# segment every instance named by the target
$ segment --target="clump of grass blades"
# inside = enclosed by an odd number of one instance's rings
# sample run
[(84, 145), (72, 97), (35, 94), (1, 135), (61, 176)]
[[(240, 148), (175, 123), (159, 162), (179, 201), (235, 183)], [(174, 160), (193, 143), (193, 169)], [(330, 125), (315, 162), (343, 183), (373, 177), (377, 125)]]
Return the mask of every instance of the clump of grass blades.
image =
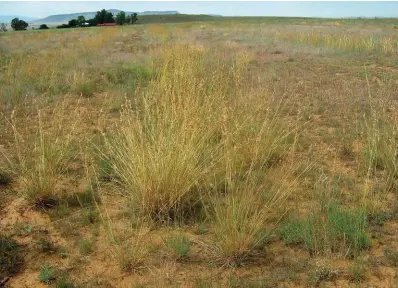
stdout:
[(21, 252), (20, 245), (14, 240), (5, 236), (0, 235), (0, 283), (9, 276), (19, 271), (23, 262), (23, 258)]
[(176, 259), (182, 259), (187, 258), (191, 249), (191, 242), (187, 236), (183, 235), (175, 235), (167, 238), (165, 242), (166, 246), (170, 252), (174, 255)]
[(136, 229), (125, 230), (121, 233), (115, 229), (115, 227), (109, 219), (104, 222), (110, 245), (110, 250), (114, 257), (118, 262), (120, 266), (123, 270), (133, 271), (133, 272), (138, 270), (141, 268), (144, 261), (149, 252), (147, 245), (147, 243), (144, 238), (148, 230), (146, 226), (141, 222), (140, 226)]
[(266, 225), (271, 223), (274, 217), (280, 218), (283, 210), (282, 206), (291, 192), (290, 188), (282, 189), (270, 189), (267, 184), (259, 184), (259, 181), (254, 179), (254, 176), (249, 175), (247, 180), (239, 183), (230, 184), (227, 195), (211, 196), (211, 213), (209, 213), (209, 217), (212, 224), (212, 231), (215, 237), (214, 252), (216, 260), (222, 264), (235, 266), (244, 263), (247, 259), (256, 249), (256, 247), (261, 245), (270, 234), (263, 232)]
[[(289, 177), (293, 175), (295, 169), (289, 164), (279, 169), (278, 182), (270, 180), (271, 173), (278, 173), (274, 166), (265, 165), (273, 156), (276, 150), (280, 153), (286, 153), (295, 146), (283, 146), (283, 139), (289, 134), (282, 130), (266, 127), (270, 129), (261, 129), (257, 136), (257, 141), (252, 142), (251, 148), (254, 152), (249, 158), (249, 167), (235, 159), (241, 157), (238, 149), (229, 145), (229, 140), (224, 141), (224, 156), (225, 166), (222, 173), (225, 177), (222, 182), (224, 186), (223, 192), (211, 190), (209, 197), (210, 206), (209, 217), (215, 237), (216, 243), (214, 251), (218, 260), (227, 265), (240, 265), (268, 235), (264, 230), (265, 226), (270, 223), (271, 218), (280, 218), (283, 213), (283, 204), (292, 191), (297, 179), (289, 179), (290, 184), (286, 184)], [(226, 138), (230, 138), (235, 134), (227, 132)], [(217, 183), (211, 187), (218, 190), (219, 184)], [(279, 122), (275, 118), (274, 123)]]
[(163, 222), (174, 221), (190, 213), (191, 208), (200, 200), (201, 183), (203, 183), (214, 165), (214, 161), (218, 157), (219, 145), (214, 139), (221, 120), (221, 112), (226, 97), (233, 93), (228, 86), (237, 76), (229, 70), (224, 68), (226, 64), (222, 62), (215, 72), (207, 61), (208, 52), (196, 47), (178, 45), (167, 48), (159, 61), (158, 77), (150, 82), (146, 91), (138, 100), (135, 111), (129, 103), (122, 108), (119, 126), (116, 133), (106, 138), (106, 147), (105, 156), (111, 161), (113, 172), (123, 188), (134, 210), (141, 214)]
[[(36, 118), (27, 117), (24, 122), (21, 118), (15, 116), (15, 109), (10, 121), (14, 134), (15, 146), (17, 154), (17, 164), (15, 167), (16, 173), (20, 176), (24, 189), (24, 196), (31, 202), (40, 205), (46, 205), (46, 203), (53, 203), (57, 197), (56, 184), (60, 175), (66, 171), (68, 165), (75, 157), (73, 153), (77, 139), (76, 132), (80, 118), (80, 113), (76, 110), (72, 112), (67, 111), (67, 101), (55, 105), (57, 106), (47, 114), (45, 109), (38, 109)], [(45, 120), (51, 119), (50, 124)]]
[[(376, 213), (383, 209), (383, 200), (385, 200), (387, 194), (394, 186), (398, 177), (398, 163), (397, 159), (398, 153), (398, 128), (396, 116), (388, 111), (389, 107), (387, 101), (373, 98), (370, 91), (370, 87), (368, 82), (369, 92), (369, 113), (364, 116), (363, 123), (362, 139), (363, 147), (360, 152), (359, 171), (363, 171), (369, 184), (372, 178), (377, 175), (382, 177), (382, 180), (385, 184), (385, 189), (380, 193), (373, 193), (371, 185), (365, 185), (363, 193), (363, 203), (370, 213)], [(382, 171), (382, 175), (380, 175), (379, 171)]]
[(287, 244), (297, 243), (302, 243), (305, 248), (309, 250), (311, 254), (319, 254), (326, 255), (332, 253), (339, 253), (344, 256), (351, 256), (356, 255), (362, 250), (367, 249), (370, 245), (370, 240), (366, 234), (367, 222), (366, 214), (361, 208), (354, 211), (350, 211), (336, 203), (332, 202), (326, 206), (325, 212), (313, 212), (305, 218), (290, 218), (280, 230), (281, 235)]

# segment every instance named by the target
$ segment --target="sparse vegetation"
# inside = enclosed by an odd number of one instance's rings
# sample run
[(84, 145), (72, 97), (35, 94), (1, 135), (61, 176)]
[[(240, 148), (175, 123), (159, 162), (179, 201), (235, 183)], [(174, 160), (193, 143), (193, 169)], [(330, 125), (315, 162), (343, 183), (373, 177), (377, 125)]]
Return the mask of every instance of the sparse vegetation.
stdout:
[(291, 220), (282, 227), (281, 234), (286, 244), (297, 243), (302, 243), (311, 253), (320, 254), (326, 254), (339, 252), (343, 255), (357, 254), (362, 250), (370, 247), (370, 241), (366, 233), (367, 222), (366, 215), (363, 211), (357, 210), (352, 212), (347, 210), (335, 203), (331, 203), (326, 207), (325, 212), (313, 212), (304, 219), (295, 219)]
[(49, 264), (45, 264), (41, 267), (40, 272), (38, 278), (40, 281), (41, 282), (48, 284), (55, 280), (55, 272), (54, 268), (48, 265)]
[(81, 240), (80, 239), (79, 245), (79, 249), (81, 254), (86, 256), (87, 255), (91, 254), (93, 251), (93, 245), (92, 241), (86, 238)]
[[(77, 287), (76, 280), (90, 287), (102, 287), (132, 285), (143, 287), (168, 287), (173, 284), (190, 287), (295, 287), (339, 285), (349, 287), (360, 281), (375, 287), (379, 278), (394, 283), (397, 254), (396, 248), (398, 167), (397, 156), (398, 138), (396, 89), (398, 82), (397, 36), (392, 19), (340, 19), (221, 17), (202, 15), (157, 15), (139, 16), (139, 25), (132, 27), (124, 24), (138, 23), (137, 15), (118, 14), (116, 22), (124, 27), (76, 28), (114, 22), (113, 14), (102, 9), (94, 20), (78, 17), (62, 27), (74, 29), (0, 33), (0, 178), (1, 230), (12, 238), (0, 236), (1, 281), (35, 288), (42, 283), (59, 287)], [(22, 265), (21, 249), (17, 243), (23, 244), (26, 263)]]
[(22, 251), (20, 245), (14, 240), (6, 236), (0, 235), (0, 284), (10, 276), (20, 271), (23, 261)]
[(17, 152), (18, 165), (15, 169), (20, 176), (24, 187), (22, 193), (29, 201), (40, 206), (55, 206), (59, 195), (57, 195), (56, 186), (61, 174), (65, 173), (67, 166), (74, 158), (74, 148), (77, 143), (74, 137), (80, 117), (78, 113), (74, 112), (75, 117), (71, 122), (67, 122), (66, 102), (57, 107), (47, 115), (52, 119), (49, 129), (44, 130), (47, 125), (44, 119), (46, 111), (38, 109), (35, 117), (31, 120), (35, 123), (33, 133), (27, 130), (32, 128), (26, 124), (30, 121), (30, 119), (24, 119), (28, 122), (19, 123), (13, 115), (11, 118), (10, 123), (14, 132), (14, 141)]
[(177, 260), (187, 258), (191, 249), (191, 242), (187, 236), (183, 235), (175, 235), (167, 238), (165, 241), (166, 246), (168, 249), (174, 256)]
[(386, 248), (384, 251), (384, 255), (387, 259), (388, 262), (393, 266), (397, 267), (398, 265), (398, 251), (390, 248)]

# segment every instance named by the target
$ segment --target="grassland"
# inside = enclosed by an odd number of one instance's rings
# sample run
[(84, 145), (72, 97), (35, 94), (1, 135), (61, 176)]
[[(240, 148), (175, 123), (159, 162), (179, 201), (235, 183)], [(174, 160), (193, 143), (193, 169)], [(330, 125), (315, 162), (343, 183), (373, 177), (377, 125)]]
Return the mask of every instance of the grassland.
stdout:
[(398, 36), (394, 19), (212, 18), (208, 21), (186, 20), (182, 14), (181, 24), (174, 18), (151, 24), (145, 21), (135, 26), (0, 33), (0, 282), (11, 287), (383, 287), (397, 287), (398, 229)]

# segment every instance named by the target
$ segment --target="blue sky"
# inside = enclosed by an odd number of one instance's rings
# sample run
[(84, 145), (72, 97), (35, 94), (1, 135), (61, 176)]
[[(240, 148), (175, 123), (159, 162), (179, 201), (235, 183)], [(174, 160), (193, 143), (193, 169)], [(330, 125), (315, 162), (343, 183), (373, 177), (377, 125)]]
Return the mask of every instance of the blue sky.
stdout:
[(27, 16), (40, 18), (56, 14), (61, 14), (96, 11), (102, 8), (109, 9), (113, 8), (128, 11), (141, 12), (147, 10), (176, 10), (181, 13), (192, 14), (219, 14), (225, 16), (293, 16), (318, 17), (398, 17), (398, 1), (394, 2), (248, 2), (154, 2), (103, 2), (97, 1), (93, 2), (85, 1), (80, 2), (0, 2), (0, 15), (8, 15)]

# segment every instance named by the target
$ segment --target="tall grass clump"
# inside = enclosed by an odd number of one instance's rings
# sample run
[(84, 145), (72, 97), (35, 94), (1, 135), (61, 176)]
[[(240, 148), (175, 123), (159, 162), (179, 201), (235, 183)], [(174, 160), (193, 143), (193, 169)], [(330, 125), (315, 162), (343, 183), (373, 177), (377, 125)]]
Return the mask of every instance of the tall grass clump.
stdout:
[(263, 243), (269, 233), (264, 233), (264, 229), (271, 229), (284, 213), (286, 201), (294, 189), (300, 176), (294, 175), (295, 165), (301, 161), (298, 159), (292, 160), (294, 150), (299, 126), (297, 121), (285, 121), (283, 110), (289, 105), (286, 101), (276, 100), (264, 93), (261, 89), (257, 91), (249, 90), (242, 82), (243, 93), (227, 104), (222, 116), (222, 124), (220, 128), (221, 147), (217, 168), (213, 170), (213, 178), (208, 188), (207, 211), (215, 242), (213, 251), (217, 260), (226, 265), (238, 265), (247, 259), (259, 243)]
[(22, 187), (23, 195), (31, 202), (40, 205), (45, 205), (48, 201), (52, 202), (59, 196), (57, 190), (56, 186), (62, 174), (66, 172), (68, 165), (76, 156), (76, 145), (78, 141), (77, 134), (78, 127), (81, 117), (80, 112), (75, 108), (71, 108), (66, 101), (55, 104), (55, 108), (49, 109), (36, 109), (35, 113), (24, 118), (16, 116), (19, 112), (15, 109), (9, 122), (11, 124), (14, 134), (14, 142), (16, 154), (16, 165), (14, 165), (14, 170), (19, 176)]
[[(270, 144), (268, 140), (251, 147), (256, 154), (249, 167), (240, 165), (233, 159), (241, 155), (227, 155), (224, 159), (225, 163), (224, 178), (221, 184), (218, 182), (210, 188), (211, 195), (209, 195), (210, 208), (208, 214), (214, 236), (215, 243), (213, 249), (217, 262), (227, 265), (239, 265), (247, 259), (261, 242), (262, 243), (286, 211), (286, 201), (294, 190), (298, 177), (293, 177), (294, 163), (289, 163), (266, 165), (257, 165), (260, 158), (262, 164), (268, 162), (272, 156), (272, 150), (279, 148), (278, 145), (268, 145), (268, 152), (263, 145)], [(282, 144), (285, 133), (271, 135), (278, 138), (273, 140)], [(233, 149), (228, 153), (235, 153), (238, 151)], [(288, 154), (289, 149), (285, 148), (284, 153)], [(257, 154), (262, 151), (262, 158)], [(281, 165), (283, 167), (275, 167)]]
[(106, 147), (105, 155), (110, 159), (113, 172), (123, 187), (133, 211), (160, 221), (169, 221), (191, 212), (201, 198), (200, 192), (202, 184), (214, 166), (218, 156), (219, 142), (217, 135), (222, 112), (227, 97), (232, 96), (235, 92), (229, 84), (235, 80), (235, 72), (227, 68), (227, 61), (219, 60), (214, 63), (209, 62), (210, 54), (201, 47), (168, 45), (154, 62), (159, 75), (150, 81), (146, 90), (140, 94), (135, 103), (127, 103), (122, 110), (120, 120), (114, 134), (105, 137)]
[[(368, 209), (370, 213), (377, 212), (377, 210), (383, 209), (383, 203), (386, 199), (386, 195), (391, 189), (396, 188), (396, 183), (398, 175), (398, 127), (396, 115), (389, 110), (390, 104), (387, 97), (379, 98), (373, 98), (369, 90), (369, 110), (364, 114), (361, 122), (362, 126), (361, 136), (360, 140), (362, 144), (360, 152), (359, 172), (365, 175), (366, 181), (364, 186), (363, 197), (364, 204)], [(378, 177), (384, 185), (383, 191), (376, 191), (373, 186)]]

